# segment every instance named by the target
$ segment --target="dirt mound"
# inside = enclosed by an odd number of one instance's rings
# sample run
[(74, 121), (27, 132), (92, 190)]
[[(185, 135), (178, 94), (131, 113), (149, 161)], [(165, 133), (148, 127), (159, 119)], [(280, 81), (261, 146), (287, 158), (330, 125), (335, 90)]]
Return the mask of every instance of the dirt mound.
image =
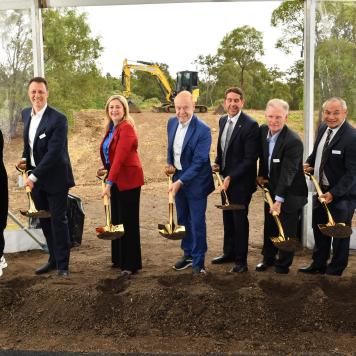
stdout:
[[(310, 250), (298, 251), (289, 275), (277, 275), (271, 269), (263, 273), (254, 272), (254, 268), (261, 258), (263, 215), (263, 198), (260, 192), (254, 194), (250, 208), (249, 272), (240, 275), (228, 273), (232, 265), (211, 265), (210, 260), (221, 253), (223, 241), (222, 212), (214, 207), (221, 202), (217, 191), (209, 196), (207, 212), (208, 250), (206, 258), (207, 276), (193, 277), (190, 269), (176, 273), (171, 267), (181, 255), (180, 242), (165, 239), (158, 234), (157, 224), (168, 222), (167, 179), (163, 172), (166, 161), (166, 124), (170, 114), (145, 112), (134, 115), (139, 137), (139, 147), (146, 183), (142, 188), (140, 213), (143, 271), (130, 277), (119, 278), (118, 270), (111, 267), (110, 242), (96, 239), (95, 227), (105, 224), (100, 184), (94, 176), (100, 164), (99, 145), (103, 134), (104, 110), (85, 110), (77, 114), (69, 136), (69, 147), (77, 186), (70, 191), (82, 199), (86, 216), (82, 246), (72, 249), (69, 279), (59, 279), (54, 273), (44, 276), (34, 276), (34, 269), (48, 260), (48, 256), (39, 250), (5, 255), (9, 264), (0, 280), (0, 348), (61, 351), (100, 352), (191, 354), (217, 353), (259, 355), (320, 355), (324, 354), (351, 355), (356, 349), (356, 256), (351, 254), (348, 268), (342, 278), (298, 275), (297, 268), (310, 262)], [(18, 174), (13, 167), (21, 155), (22, 147), (21, 138), (15, 138), (4, 150), (10, 185), (10, 209), (16, 212), (28, 204), (24, 190), (16, 188)], [(214, 161), (219, 117), (211, 113), (198, 115), (212, 128), (213, 145), (210, 159)]]

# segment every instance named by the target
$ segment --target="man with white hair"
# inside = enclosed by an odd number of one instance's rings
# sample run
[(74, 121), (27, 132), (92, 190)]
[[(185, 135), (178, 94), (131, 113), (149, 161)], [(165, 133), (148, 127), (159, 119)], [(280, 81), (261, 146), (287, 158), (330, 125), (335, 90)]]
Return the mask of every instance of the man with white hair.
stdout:
[(272, 243), (271, 238), (279, 235), (278, 229), (273, 217), (276, 212), (279, 217), (286, 237), (297, 237), (299, 224), (303, 205), (307, 203), (307, 188), (303, 170), (303, 144), (297, 133), (291, 130), (286, 124), (288, 116), (289, 107), (288, 103), (280, 99), (272, 99), (267, 103), (265, 114), (267, 124), (260, 127), (261, 139), (261, 151), (259, 165), (259, 171), (257, 179), (257, 184), (265, 184), (269, 191), (274, 202), (271, 208), (265, 202), (264, 213), (265, 217), (264, 226), (264, 242), (262, 251), (263, 259), (256, 267), (256, 271), (260, 272), (264, 271), (268, 268), (274, 266), (276, 273), (285, 274), (289, 273), (289, 268), (293, 261), (294, 253), (280, 250)]

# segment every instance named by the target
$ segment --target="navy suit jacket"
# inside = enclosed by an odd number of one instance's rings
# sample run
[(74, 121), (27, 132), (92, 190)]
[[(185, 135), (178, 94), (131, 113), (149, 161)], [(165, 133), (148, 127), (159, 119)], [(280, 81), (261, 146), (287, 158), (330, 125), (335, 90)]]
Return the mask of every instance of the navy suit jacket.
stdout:
[(268, 167), (269, 145), (267, 141), (267, 135), (269, 130), (267, 125), (262, 125), (260, 129), (261, 133), (261, 144), (262, 150), (260, 155), (259, 168), (259, 175), (269, 180), (268, 187), (273, 197), (277, 195), (284, 198), (284, 202), (282, 205), (282, 209), (287, 212), (297, 210), (307, 203), (307, 196), (308, 192), (305, 178), (303, 170), (303, 143), (297, 134), (285, 125), (281, 131), (274, 146), (270, 163), (270, 169), (268, 172)]
[[(51, 107), (47, 106), (36, 132), (33, 148), (34, 159), (36, 166), (31, 172), (38, 178), (36, 186), (47, 192), (52, 194), (66, 190), (74, 186), (74, 180), (68, 151), (67, 134), (68, 128), (66, 116)], [(27, 108), (22, 111), (22, 116), (24, 123), (24, 146), (23, 159), (25, 157), (28, 170), (31, 165), (29, 139), (29, 130), (31, 119), (31, 112), (32, 108)]]
[[(245, 204), (249, 202), (253, 193), (256, 189), (256, 184), (257, 164), (258, 154), (260, 150), (259, 131), (259, 127), (256, 121), (242, 111), (230, 138), (227, 150), (224, 170), (221, 172), (224, 177), (230, 176), (231, 180), (228, 191), (231, 196), (232, 203), (240, 203)], [(223, 153), (221, 147), (221, 138), (228, 116), (224, 114), (219, 121), (219, 134), (217, 146), (217, 156), (215, 161), (221, 168)]]
[[(182, 166), (182, 170), (178, 178), (184, 183), (180, 189), (188, 195), (200, 199), (205, 197), (215, 189), (212, 175), (212, 171), (209, 156), (212, 139), (210, 129), (204, 122), (200, 120), (197, 116), (193, 115), (184, 139), (180, 161)], [(169, 165), (174, 165), (173, 146), (175, 135), (179, 122), (178, 117), (173, 117), (169, 119), (167, 127), (168, 139), (168, 150), (167, 161)], [(177, 180), (178, 179), (177, 175), (175, 175), (172, 180)]]
[(2, 132), (0, 129), (0, 232), (6, 227), (8, 208), (8, 180), (6, 171), (5, 166), (3, 160), (3, 152), (4, 142)]
[[(345, 121), (331, 141), (326, 150), (327, 158), (324, 168), (324, 172), (330, 184), (330, 191), (334, 197), (334, 199), (343, 199), (351, 201), (356, 207), (356, 130), (346, 121)], [(319, 143), (327, 127), (326, 123), (322, 123), (319, 128), (313, 150), (311, 154), (306, 161), (310, 166), (314, 167), (315, 163), (316, 153)]]

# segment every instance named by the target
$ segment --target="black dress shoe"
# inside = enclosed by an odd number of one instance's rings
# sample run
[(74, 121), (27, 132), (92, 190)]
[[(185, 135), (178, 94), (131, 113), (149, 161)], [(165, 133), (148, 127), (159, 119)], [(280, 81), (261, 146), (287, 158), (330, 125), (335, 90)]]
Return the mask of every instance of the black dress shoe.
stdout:
[(221, 264), (234, 262), (234, 259), (228, 256), (224, 255), (220, 256), (219, 256), (212, 259), (211, 263), (214, 264)]
[(69, 271), (67, 270), (58, 270), (57, 272), (57, 276), (64, 277), (68, 277), (69, 275)]
[(324, 267), (320, 268), (316, 267), (312, 264), (312, 265), (305, 267), (299, 268), (298, 271), (303, 273), (310, 274), (325, 274), (326, 268)]
[(44, 274), (56, 269), (56, 266), (49, 262), (47, 262), (47, 263), (35, 270), (35, 274), (40, 275), (40, 274)]
[(261, 272), (266, 271), (269, 267), (274, 266), (274, 262), (269, 262), (264, 261), (262, 262), (258, 263), (255, 269), (256, 271)]
[(239, 273), (243, 273), (248, 271), (248, 267), (245, 265), (236, 265), (229, 271), (232, 272)]
[(289, 269), (288, 267), (284, 267), (276, 266), (275, 269), (275, 273), (280, 274), (287, 274), (289, 273)]

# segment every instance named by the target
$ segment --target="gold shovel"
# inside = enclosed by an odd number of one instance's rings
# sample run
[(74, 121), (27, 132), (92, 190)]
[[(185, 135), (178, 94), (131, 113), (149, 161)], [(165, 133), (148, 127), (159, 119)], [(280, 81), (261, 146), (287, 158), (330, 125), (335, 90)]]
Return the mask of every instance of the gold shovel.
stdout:
[[(186, 234), (186, 231), (184, 226), (179, 225), (175, 225), (173, 217), (174, 211), (174, 201), (172, 192), (169, 192), (169, 223), (167, 224), (158, 224), (158, 231), (160, 235), (168, 239), (173, 240), (179, 240), (184, 238)], [(170, 187), (172, 183), (172, 178), (170, 174), (168, 177), (169, 187)]]
[(316, 189), (317, 194), (320, 202), (324, 207), (326, 211), (328, 219), (328, 224), (318, 224), (318, 228), (320, 229), (321, 233), (327, 236), (335, 238), (346, 238), (351, 236), (352, 232), (352, 228), (344, 223), (335, 223), (335, 222), (329, 210), (324, 198), (320, 197), (323, 193), (317, 180), (314, 175), (309, 173), (305, 172), (305, 175), (307, 175), (313, 183)]
[(218, 181), (218, 186), (219, 186), (224, 198), (225, 204), (219, 205), (214, 205), (218, 208), (224, 210), (244, 210), (245, 208), (245, 206), (241, 204), (230, 204), (228, 199), (227, 194), (224, 188), (223, 187), (223, 183), (220, 176), (219, 172), (213, 172), (215, 175)]
[[(106, 221), (106, 225), (102, 227), (98, 227), (96, 228), (97, 236), (99, 239), (106, 240), (115, 240), (121, 238), (124, 234), (125, 233), (123, 224), (115, 225), (114, 226), (111, 222), (111, 215), (108, 196), (104, 194), (103, 200), (105, 211)], [(102, 182), (102, 188), (104, 191), (105, 187), (106, 176), (103, 178), (98, 177)]]
[[(27, 217), (36, 218), (49, 218), (51, 215), (49, 211), (43, 210), (37, 210), (33, 201), (32, 196), (31, 188), (28, 186), (26, 186), (25, 189), (28, 198), (29, 204), (29, 209), (27, 210), (20, 210), (21, 214)], [(27, 180), (28, 176), (27, 171), (16, 166), (16, 168), (20, 173), (22, 175), (23, 181), (24, 182)]]
[[(270, 237), (270, 238), (272, 242), (278, 249), (289, 252), (294, 252), (299, 249), (301, 249), (301, 246), (299, 241), (297, 238), (285, 237), (282, 225), (281, 223), (277, 212), (273, 211), (272, 215), (277, 225), (279, 232), (279, 236), (275, 237)], [(271, 209), (273, 206), (273, 201), (269, 191), (265, 186), (261, 185), (260, 186), (263, 191), (265, 199)]]

